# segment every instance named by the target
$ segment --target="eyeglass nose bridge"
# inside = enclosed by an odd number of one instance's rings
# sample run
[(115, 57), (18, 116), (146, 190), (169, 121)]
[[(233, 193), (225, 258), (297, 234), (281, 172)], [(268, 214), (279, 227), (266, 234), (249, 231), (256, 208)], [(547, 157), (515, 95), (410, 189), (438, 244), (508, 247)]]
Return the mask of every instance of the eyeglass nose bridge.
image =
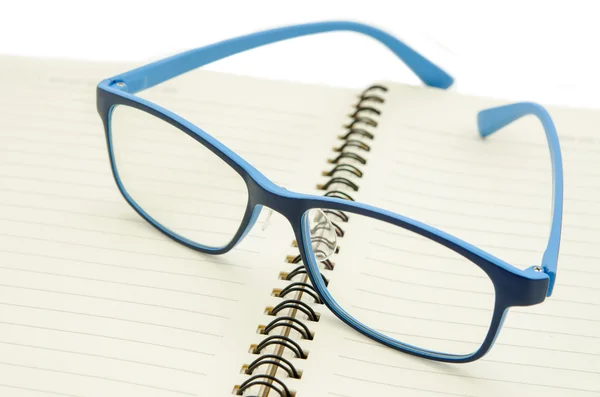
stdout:
[(290, 197), (291, 193), (284, 187), (280, 186), (258, 173), (258, 178), (252, 178), (253, 183), (249, 184), (249, 194), (253, 199), (249, 204), (254, 207), (246, 228), (239, 239), (243, 239), (256, 223), (260, 214), (265, 209), (267, 213), (260, 231), (265, 231), (269, 227), (273, 212), (278, 212), (290, 221), (297, 232), (295, 222), (302, 221), (302, 232), (306, 233), (312, 249), (312, 253), (318, 261), (323, 261), (329, 258), (337, 249), (337, 233), (333, 224), (323, 210), (307, 206), (303, 200), (296, 197)]

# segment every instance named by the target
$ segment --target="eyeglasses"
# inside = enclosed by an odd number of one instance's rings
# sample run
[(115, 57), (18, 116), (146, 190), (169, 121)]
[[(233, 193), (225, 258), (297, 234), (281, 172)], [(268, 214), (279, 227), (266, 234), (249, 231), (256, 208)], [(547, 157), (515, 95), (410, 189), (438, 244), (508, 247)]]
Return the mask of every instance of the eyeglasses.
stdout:
[[(434, 360), (450, 362), (469, 362), (481, 357), (491, 348), (509, 307), (538, 304), (551, 295), (556, 276), (561, 230), (563, 198), (563, 178), (561, 154), (557, 134), (550, 116), (542, 106), (532, 103), (519, 103), (483, 110), (478, 115), (479, 132), (483, 138), (526, 115), (536, 116), (544, 127), (551, 156), (553, 179), (552, 214), (550, 236), (540, 264), (521, 270), (464, 241), (430, 226), (386, 210), (346, 200), (295, 193), (279, 187), (239, 156), (204, 131), (177, 115), (134, 94), (194, 69), (226, 57), (267, 44), (302, 36), (333, 31), (354, 31), (378, 40), (394, 53), (427, 85), (444, 89), (453, 83), (452, 77), (396, 38), (371, 26), (350, 22), (325, 22), (279, 28), (232, 39), (170, 57), (102, 81), (97, 87), (97, 108), (104, 124), (112, 172), (119, 189), (126, 200), (145, 220), (169, 237), (193, 249), (210, 254), (222, 254), (233, 248), (252, 229), (263, 206), (279, 212), (291, 222), (306, 271), (320, 300), (341, 320), (366, 336), (397, 350)], [(318, 265), (336, 249), (336, 233), (327, 215), (333, 210), (348, 213), (359, 226), (374, 231), (395, 246), (405, 248), (396, 262), (409, 261), (416, 266), (436, 268), (440, 266), (450, 267), (459, 274), (476, 274), (473, 283), (440, 272), (423, 278), (417, 283), (404, 283), (401, 297), (395, 296), (394, 288), (382, 286), (378, 299), (381, 311), (364, 310), (351, 303), (352, 288), (324, 282)], [(443, 302), (410, 300), (410, 293), (423, 293), (423, 288), (448, 290)], [(423, 320), (435, 325), (430, 333), (418, 334), (414, 331)], [(409, 304), (417, 315), (402, 312)]]

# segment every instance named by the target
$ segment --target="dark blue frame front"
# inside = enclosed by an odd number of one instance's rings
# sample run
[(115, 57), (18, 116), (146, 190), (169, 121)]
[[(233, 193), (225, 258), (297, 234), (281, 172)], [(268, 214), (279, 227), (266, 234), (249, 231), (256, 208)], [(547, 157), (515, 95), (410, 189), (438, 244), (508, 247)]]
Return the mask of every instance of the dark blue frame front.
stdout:
[[(549, 242), (541, 265), (534, 265), (524, 270), (517, 268), (470, 244), (435, 228), (395, 213), (364, 204), (340, 199), (296, 193), (277, 186), (246, 161), (207, 133), (181, 117), (160, 106), (134, 95), (137, 92), (209, 62), (271, 42), (309, 34), (337, 30), (349, 30), (365, 34), (383, 42), (411, 67), (427, 83), (444, 89), (453, 81), (447, 74), (398, 40), (375, 28), (351, 22), (326, 22), (271, 30), (223, 42), (166, 59), (103, 81), (97, 86), (97, 108), (104, 125), (111, 167), (117, 186), (126, 200), (138, 214), (167, 236), (193, 249), (210, 254), (222, 254), (233, 248), (253, 226), (262, 207), (266, 206), (286, 217), (292, 225), (309, 278), (326, 306), (340, 319), (361, 333), (392, 348), (421, 357), (441, 361), (459, 363), (473, 361), (483, 356), (491, 347), (501, 327), (505, 315), (509, 307), (538, 304), (551, 294), (556, 272), (562, 214), (562, 164), (557, 135), (550, 117), (543, 107), (532, 103), (519, 103), (486, 110), (479, 113), (478, 118), (481, 135), (486, 136), (525, 115), (532, 114), (540, 119), (544, 127), (552, 156), (553, 186), (553, 215)], [(328, 292), (315, 259), (307, 254), (310, 241), (305, 215), (306, 211), (313, 208), (325, 208), (345, 211), (375, 218), (409, 230), (443, 245), (468, 259), (485, 271), (492, 281), (495, 289), (496, 301), (490, 328), (484, 341), (478, 350), (468, 355), (452, 355), (426, 350), (391, 339), (357, 321), (339, 306)], [(241, 225), (230, 243), (220, 249), (202, 246), (175, 233), (159, 224), (130, 197), (120, 180), (113, 152), (111, 134), (111, 113), (115, 106), (129, 106), (151, 114), (176, 127), (207, 148), (238, 172), (247, 185), (249, 200)], [(418, 60), (411, 65), (411, 57)], [(222, 56), (214, 55), (220, 51)]]

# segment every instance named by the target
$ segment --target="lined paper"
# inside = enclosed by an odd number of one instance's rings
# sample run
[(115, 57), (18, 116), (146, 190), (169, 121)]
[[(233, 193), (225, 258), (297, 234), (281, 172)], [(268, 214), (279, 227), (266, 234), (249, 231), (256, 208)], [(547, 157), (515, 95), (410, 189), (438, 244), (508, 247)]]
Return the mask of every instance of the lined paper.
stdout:
[[(104, 132), (95, 107), (95, 85), (103, 78), (127, 70), (129, 66), (5, 58), (0, 63), (0, 78), (4, 88), (0, 103), (0, 395), (39, 396), (131, 396), (226, 395), (247, 377), (240, 374), (241, 365), (253, 359), (247, 349), (262, 337), (256, 334), (257, 325), (265, 322), (264, 308), (274, 299), (270, 296), (293, 237), (289, 224), (275, 214), (265, 232), (256, 227), (234, 251), (222, 256), (204, 255), (185, 248), (153, 229), (129, 207), (118, 191), (110, 171)], [(196, 123), (235, 150), (273, 180), (292, 189), (310, 188), (315, 180), (303, 177), (320, 171), (313, 157), (324, 158), (327, 148), (314, 143), (339, 123), (335, 103), (347, 104), (348, 91), (316, 86), (301, 86), (200, 71), (142, 94)], [(217, 215), (223, 208), (206, 200), (201, 213)], [(127, 160), (151, 167), (151, 157), (137, 156)], [(185, 226), (198, 231), (207, 226), (191, 224)], [(189, 188), (198, 189), (191, 174)], [(167, 178), (169, 173), (156, 173), (154, 177)]]
[[(482, 359), (474, 363), (458, 365), (431, 362), (395, 352), (360, 335), (329, 314), (324, 316), (319, 337), (318, 359), (306, 374), (303, 394), (354, 397), (365, 395), (401, 396), (585, 396), (600, 395), (600, 275), (596, 265), (598, 261), (600, 183), (597, 175), (600, 164), (600, 143), (597, 136), (600, 111), (549, 108), (561, 139), (565, 176), (565, 203), (563, 233), (556, 285), (553, 296), (540, 305), (511, 309), (493, 349)], [(496, 105), (501, 101), (469, 97), (432, 89), (391, 84), (369, 165), (361, 187), (360, 200), (385, 208), (447, 231), (521, 268), (540, 264), (549, 233), (552, 186), (549, 153), (541, 124), (530, 116), (483, 140), (477, 135), (476, 111)], [(348, 225), (348, 233), (331, 277), (330, 292), (346, 310), (374, 328), (409, 343), (432, 348), (472, 349), (477, 344), (465, 344), (480, 330), (486, 303), (494, 293), (487, 287), (485, 275), (421, 242), (419, 236), (353, 217)]]
[[(110, 174), (104, 132), (95, 109), (95, 86), (101, 79), (129, 68), (122, 65), (32, 60), (4, 57), (0, 64), (5, 95), (0, 95), (0, 393), (19, 396), (182, 395), (230, 395), (234, 385), (248, 378), (239, 369), (256, 358), (248, 348), (265, 338), (256, 329), (274, 319), (264, 309), (281, 301), (270, 293), (286, 284), (277, 277), (291, 265), (283, 263), (293, 238), (289, 225), (275, 214), (265, 232), (256, 227), (239, 246), (224, 256), (204, 256), (176, 244), (149, 226), (123, 201)], [(321, 321), (310, 324), (316, 339), (300, 343), (310, 354), (308, 360), (292, 360), (304, 372), (301, 380), (284, 380), (300, 396), (487, 396), (524, 395), (588, 396), (600, 394), (600, 304), (598, 255), (593, 248), (600, 239), (597, 204), (600, 200), (598, 112), (550, 108), (561, 138), (565, 171), (565, 214), (557, 283), (554, 295), (540, 306), (511, 309), (493, 350), (479, 362), (461, 365), (435, 363), (395, 352), (359, 335), (319, 305)], [(535, 119), (522, 120), (484, 141), (477, 137), (475, 111), (500, 102), (390, 83), (383, 111), (359, 191), (351, 194), (359, 200), (386, 208), (445, 230), (521, 268), (539, 264), (549, 231), (551, 178), (548, 150), (541, 127)], [(141, 94), (192, 121), (236, 151), (274, 181), (292, 190), (314, 192), (315, 182), (331, 156), (331, 146), (356, 92), (352, 90), (286, 83), (199, 71)], [(396, 315), (395, 329), (378, 327), (417, 343), (431, 335), (463, 348), (467, 331), (455, 331), (457, 315), (475, 323), (486, 302), (473, 298), (465, 308), (447, 304), (459, 293), (485, 293), (486, 278), (471, 268), (440, 262), (442, 255), (418, 256), (419, 241), (351, 216), (333, 272), (328, 272), (332, 293), (347, 293), (348, 310), (370, 322)], [(382, 307), (391, 298), (399, 304)], [(140, 164), (152, 166), (144, 156)]]

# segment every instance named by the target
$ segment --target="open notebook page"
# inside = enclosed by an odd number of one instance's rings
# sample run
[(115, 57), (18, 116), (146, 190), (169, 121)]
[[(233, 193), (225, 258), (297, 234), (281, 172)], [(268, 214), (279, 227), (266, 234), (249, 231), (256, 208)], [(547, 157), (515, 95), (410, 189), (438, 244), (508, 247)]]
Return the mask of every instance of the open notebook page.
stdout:
[[(600, 394), (600, 276), (596, 246), (600, 238), (598, 203), (600, 199), (600, 147), (597, 135), (600, 111), (549, 107), (559, 133), (564, 158), (565, 200), (563, 233), (557, 281), (553, 296), (541, 305), (511, 309), (493, 349), (482, 360), (464, 365), (438, 363), (395, 352), (360, 335), (329, 313), (323, 313), (311, 361), (307, 362), (301, 390), (305, 395), (357, 396), (588, 396)], [(540, 264), (549, 233), (552, 186), (549, 152), (539, 120), (529, 116), (483, 140), (477, 135), (476, 111), (496, 105), (501, 101), (471, 97), (439, 90), (390, 84), (376, 136), (357, 198), (440, 228), (486, 250), (521, 269)], [(412, 344), (438, 349), (449, 348), (449, 352), (470, 353), (487, 324), (483, 309), (494, 299), (487, 281), (474, 264), (470, 269), (407, 233), (362, 220), (351, 216), (330, 283), (330, 292), (346, 310), (369, 325)], [(464, 305), (454, 304), (460, 298)]]
[[(130, 68), (126, 65), (38, 60), (3, 57), (0, 62), (1, 99), (0, 124), (0, 394), (15, 396), (131, 396), (230, 395), (233, 386), (244, 380), (239, 368), (253, 359), (247, 349), (262, 338), (256, 332), (257, 325), (265, 322), (264, 308), (276, 298), (270, 296), (293, 236), (288, 224), (275, 215), (267, 229), (261, 232), (262, 219), (240, 245), (223, 257), (200, 254), (175, 243), (143, 221), (120, 196), (110, 171), (104, 133), (95, 105), (95, 86), (101, 79)], [(325, 158), (328, 148), (317, 143), (330, 130), (339, 128), (341, 109), (346, 109), (354, 91), (269, 81), (198, 71), (142, 94), (183, 115), (222, 140), (275, 181), (292, 189), (309, 188), (320, 170), (313, 158)], [(207, 201), (199, 210), (204, 214), (224, 212), (223, 208)], [(131, 159), (151, 167), (151, 157), (136, 152)], [(157, 170), (154, 182), (169, 179), (168, 170)], [(146, 186), (159, 195), (156, 184)], [(189, 188), (194, 189), (193, 176)]]

